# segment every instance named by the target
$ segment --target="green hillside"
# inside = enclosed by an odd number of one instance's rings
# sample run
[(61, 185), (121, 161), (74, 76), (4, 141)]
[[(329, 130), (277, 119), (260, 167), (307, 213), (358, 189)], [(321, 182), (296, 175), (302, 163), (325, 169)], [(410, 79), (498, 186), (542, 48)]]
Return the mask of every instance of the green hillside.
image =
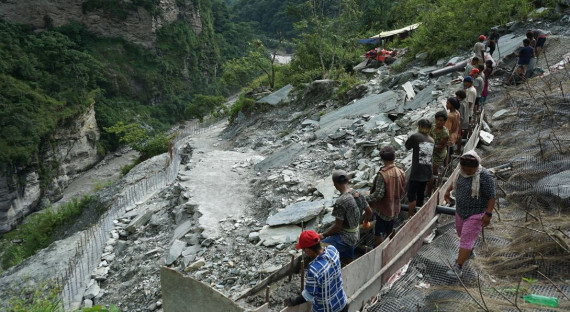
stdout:
[[(80, 24), (72, 21), (65, 26), (38, 33), (27, 26), (0, 21), (0, 103), (0, 150), (0, 166), (4, 168), (11, 167), (24, 167), (38, 162), (39, 153), (49, 145), (50, 134), (94, 103), (99, 126), (103, 129), (119, 122), (136, 122), (156, 131), (164, 130), (173, 123), (187, 118), (200, 117), (206, 112), (187, 108), (195, 94), (216, 95), (226, 95), (230, 90), (220, 83), (221, 69), (223, 61), (241, 56), (253, 32), (246, 23), (232, 23), (228, 6), (222, 1), (200, 1), (203, 31), (197, 36), (186, 22), (179, 21), (158, 30), (156, 48), (148, 50), (121, 39), (100, 38), (90, 33)], [(104, 132), (101, 143), (106, 150), (112, 150), (119, 145), (118, 137)], [(87, 4), (97, 5), (98, 1), (88, 1)]]

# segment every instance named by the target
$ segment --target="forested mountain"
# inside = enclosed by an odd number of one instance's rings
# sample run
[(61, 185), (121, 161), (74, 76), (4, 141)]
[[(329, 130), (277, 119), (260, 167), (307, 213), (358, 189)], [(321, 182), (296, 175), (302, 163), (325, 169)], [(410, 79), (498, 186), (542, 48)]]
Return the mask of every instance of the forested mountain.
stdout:
[[(222, 0), (200, 1), (201, 32), (197, 35), (188, 22), (178, 20), (157, 30), (155, 48), (148, 49), (122, 38), (104, 38), (95, 35), (79, 22), (73, 21), (59, 27), (50, 27), (38, 33), (32, 26), (20, 25), (7, 21), (0, 21), (0, 33), (3, 39), (0, 48), (1, 105), (0, 116), (2, 131), (0, 135), (0, 147), (3, 152), (0, 158), (1, 165), (25, 166), (37, 161), (37, 153), (43, 148), (40, 143), (59, 126), (94, 103), (99, 126), (103, 128), (111, 126), (120, 121), (126, 122), (137, 121), (158, 130), (164, 129), (173, 122), (186, 118), (185, 109), (194, 94), (227, 94), (224, 86), (220, 84), (221, 66), (226, 59), (242, 56), (253, 33), (246, 23), (232, 23), (228, 6)], [(116, 147), (119, 141), (103, 132), (103, 144), (107, 149)], [(100, 10), (110, 12), (109, 16), (120, 16), (116, 8), (108, 7)], [(200, 116), (206, 113), (196, 108), (195, 115)]]
[(274, 38), (280, 36), (290, 39), (299, 33), (294, 30), (293, 23), (299, 21), (299, 17), (294, 13), (295, 8), (305, 3), (306, 0), (235, 0), (232, 6), (237, 21), (244, 21), (251, 22), (255, 28), (259, 30), (268, 36)]

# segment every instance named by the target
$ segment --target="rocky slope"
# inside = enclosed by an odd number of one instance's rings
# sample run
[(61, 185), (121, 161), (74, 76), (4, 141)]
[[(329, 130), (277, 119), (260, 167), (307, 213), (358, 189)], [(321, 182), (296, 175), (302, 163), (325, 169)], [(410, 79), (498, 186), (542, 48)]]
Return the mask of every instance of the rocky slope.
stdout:
[(85, 25), (91, 32), (104, 37), (120, 37), (147, 47), (154, 46), (156, 38), (156, 31), (162, 27), (178, 19), (182, 19), (189, 23), (196, 34), (202, 32), (202, 23), (199, 10), (192, 0), (177, 1), (173, 0), (162, 0), (158, 2), (156, 13), (153, 14), (143, 7), (139, 6), (133, 6), (130, 1), (116, 1), (118, 8), (108, 9), (88, 6), (91, 1), (81, 0), (64, 1), (58, 0), (33, 0), (29, 1), (7, 0), (0, 5), (0, 18), (22, 24), (28, 24), (39, 30), (61, 26), (73, 20)]

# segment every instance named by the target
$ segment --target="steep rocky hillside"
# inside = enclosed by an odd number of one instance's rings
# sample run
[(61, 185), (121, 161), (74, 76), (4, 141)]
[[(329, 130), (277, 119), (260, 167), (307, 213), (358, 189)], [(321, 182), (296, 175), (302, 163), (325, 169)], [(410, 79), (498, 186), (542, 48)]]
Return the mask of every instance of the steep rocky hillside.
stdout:
[(117, 1), (82, 0), (63, 1), (51, 0), (47, 1), (37, 0), (27, 1), (9, 0), (4, 2), (0, 6), (0, 19), (11, 21), (16, 23), (32, 25), (35, 29), (44, 30), (65, 25), (72, 19), (86, 26), (88, 30), (98, 35), (106, 37), (119, 37), (146, 47), (156, 46), (157, 32), (160, 28), (180, 19), (186, 21), (198, 36), (203, 27), (199, 9), (192, 0), (175, 1), (177, 0)]

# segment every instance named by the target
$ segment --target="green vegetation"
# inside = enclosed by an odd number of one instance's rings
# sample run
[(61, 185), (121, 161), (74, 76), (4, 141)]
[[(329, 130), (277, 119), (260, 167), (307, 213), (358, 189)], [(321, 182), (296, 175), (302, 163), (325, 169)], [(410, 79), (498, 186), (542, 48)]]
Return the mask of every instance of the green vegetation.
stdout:
[(61, 290), (59, 286), (52, 282), (45, 281), (32, 287), (18, 288), (20, 287), (13, 288), (8, 301), (9, 306), (8, 308), (8, 312), (51, 312), (62, 311), (61, 304), (59, 297), (59, 293)]
[(127, 144), (140, 153), (139, 157), (139, 161), (143, 161), (157, 155), (167, 152), (170, 143), (174, 136), (170, 136), (168, 137), (161, 133), (155, 135), (151, 137), (143, 127), (136, 123), (124, 124), (123, 122), (119, 122), (110, 128), (105, 128), (105, 132), (116, 135), (120, 138), (119, 142)]
[(209, 96), (200, 94), (196, 94), (192, 100), (185, 108), (185, 115), (189, 117), (196, 117), (201, 120), (208, 115), (214, 112), (219, 108), (226, 102), (226, 98), (222, 96)]
[[(208, 96), (227, 95), (231, 90), (221, 82), (221, 70), (223, 62), (242, 56), (248, 41), (253, 38), (253, 32), (247, 23), (234, 23), (228, 7), (222, 0), (203, 0), (195, 3), (202, 19), (202, 32), (195, 34), (188, 22), (181, 20), (157, 30), (156, 49), (146, 49), (118, 38), (99, 38), (88, 31), (79, 23), (72, 21), (66, 25), (39, 33), (34, 32), (31, 27), (0, 21), (0, 125), (0, 171), (5, 172), (18, 168), (37, 167), (41, 173), (42, 187), (47, 186), (58, 166), (57, 160), (51, 163), (40, 161), (42, 155), (51, 149), (54, 143), (53, 136), (56, 129), (69, 123), (94, 105), (99, 127), (108, 128), (122, 122), (126, 124), (135, 123), (144, 127), (151, 138), (185, 118), (202, 118), (211, 112), (212, 107), (195, 107), (204, 98), (194, 99), (197, 94)], [(83, 11), (102, 10), (117, 18), (124, 18), (141, 6), (154, 15), (159, 14), (157, 0), (135, 0), (130, 2), (106, 0), (90, 0), (83, 2)], [(114, 133), (103, 132), (97, 147), (100, 155), (121, 145), (119, 136)], [(148, 148), (155, 148), (160, 139), (149, 141)]]
[[(401, 0), (399, 5), (394, 9), (394, 16), (408, 24), (412, 21), (423, 22), (422, 26), (408, 39), (404, 40), (402, 44), (410, 47), (412, 54), (423, 52), (428, 52), (430, 61), (435, 61), (439, 58), (453, 55), (458, 49), (469, 50), (477, 40), (478, 35), (483, 34), (487, 35), (492, 26), (500, 25), (510, 21), (525, 17), (531, 9), (532, 2), (528, 0), (511, 0), (499, 1), (485, 0), (479, 1), (475, 4), (466, 0), (444, 0), (437, 2), (433, 2), (422, 0)], [(404, 26), (402, 21), (399, 26)]]
[(239, 113), (240, 112), (247, 113), (252, 112), (255, 106), (255, 102), (253, 99), (245, 97), (245, 92), (241, 92), (239, 96), (237, 101), (231, 106), (229, 114), (229, 119), (230, 123), (234, 121), (237, 117)]
[(87, 207), (94, 204), (90, 196), (86, 196), (80, 199), (74, 199), (69, 203), (60, 207), (55, 211), (51, 208), (46, 209), (29, 217), (27, 221), (19, 226), (14, 230), (4, 235), (0, 241), (1, 250), (0, 263), (3, 270), (7, 269), (20, 263), (27, 258), (54, 242), (58, 236), (65, 232), (71, 223), (73, 224)]
[(111, 304), (108, 309), (105, 307), (98, 305), (94, 306), (91, 308), (84, 308), (79, 311), (84, 312), (120, 312), (120, 309), (119, 309), (115, 306)]
[[(16, 287), (12, 289), (8, 301), (8, 308), (7, 312), (58, 312), (63, 311), (62, 304), (59, 295), (62, 287), (51, 281), (44, 281), (36, 285), (28, 287)], [(96, 305), (91, 308), (83, 308), (75, 312), (121, 312), (116, 306), (111, 304), (108, 308), (100, 305)]]
[(129, 14), (136, 11), (138, 7), (142, 7), (146, 9), (151, 15), (155, 15), (159, 13), (158, 0), (137, 0), (129, 1), (103, 0), (87, 0), (82, 3), (82, 9), (84, 13), (90, 12), (96, 10), (101, 10), (106, 13), (113, 17), (118, 19), (123, 20), (127, 18)]
[(362, 81), (351, 75), (345, 73), (341, 75), (340, 76), (338, 80), (339, 80), (340, 84), (337, 91), (336, 90), (335, 98), (341, 101), (346, 102), (347, 100), (346, 93), (353, 88), (362, 83)]
[(111, 181), (107, 181), (95, 180), (94, 183), (92, 192), (94, 193), (99, 191), (103, 189), (112, 185), (113, 185), (113, 182)]
[(298, 34), (293, 27), (293, 23), (299, 19), (289, 12), (295, 7), (302, 4), (306, 0), (237, 0), (232, 7), (236, 16), (236, 20), (251, 23), (260, 33), (272, 38), (283, 36), (290, 39), (294, 37)]

